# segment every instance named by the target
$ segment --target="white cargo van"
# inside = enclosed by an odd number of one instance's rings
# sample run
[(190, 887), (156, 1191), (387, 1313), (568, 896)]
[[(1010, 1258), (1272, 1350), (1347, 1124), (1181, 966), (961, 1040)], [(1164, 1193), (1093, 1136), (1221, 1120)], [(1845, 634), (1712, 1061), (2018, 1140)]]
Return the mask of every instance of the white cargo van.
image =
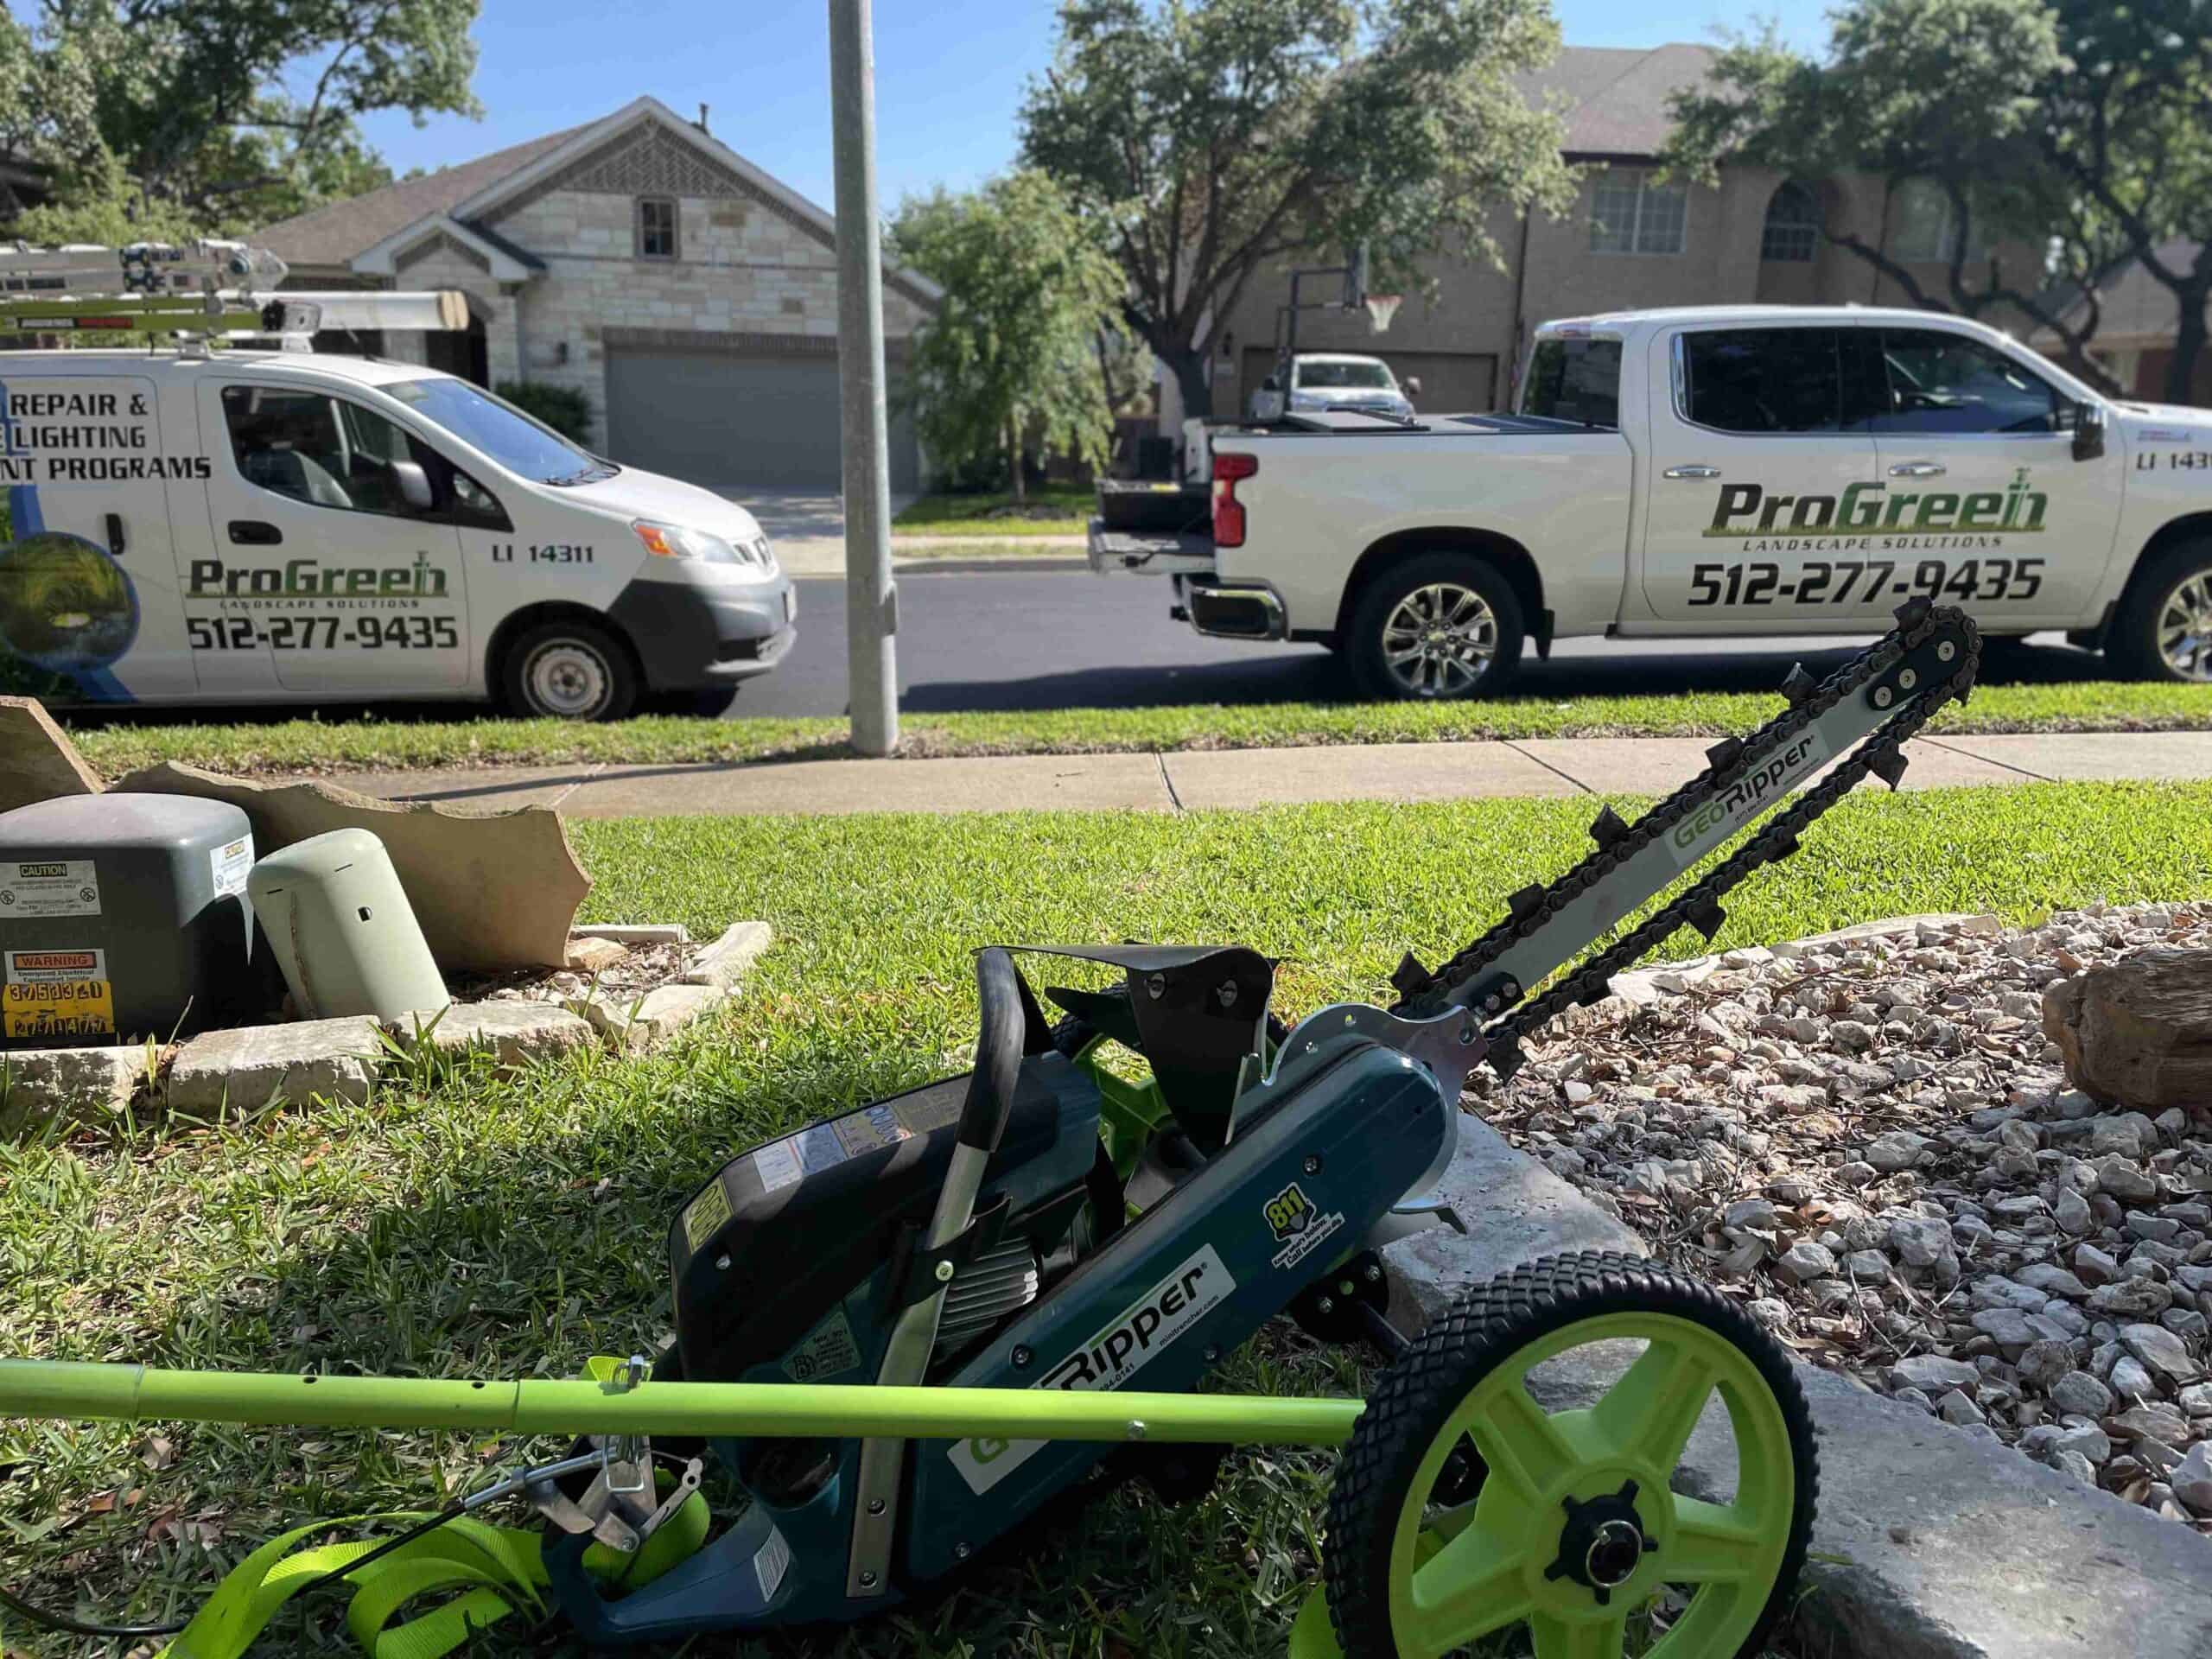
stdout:
[(642, 707), (726, 706), (738, 682), (772, 669), (794, 640), (794, 592), (753, 516), (707, 490), (601, 460), (471, 383), (414, 365), (288, 351), (181, 353), (76, 350), (0, 353), (0, 477), (13, 527), (0, 550), (0, 690), (66, 702), (153, 704), (492, 697), (516, 713), (612, 720)]

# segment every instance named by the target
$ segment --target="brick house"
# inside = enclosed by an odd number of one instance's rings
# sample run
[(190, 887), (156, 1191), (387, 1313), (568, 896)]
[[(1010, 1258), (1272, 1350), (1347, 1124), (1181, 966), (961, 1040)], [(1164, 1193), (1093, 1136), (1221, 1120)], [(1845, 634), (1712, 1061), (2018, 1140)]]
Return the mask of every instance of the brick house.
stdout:
[[(2178, 330), (2177, 303), (2172, 292), (2152, 277), (2139, 262), (2130, 261), (2099, 286), (2098, 329), (2088, 354), (2099, 362), (2127, 394), (2154, 403), (2168, 402), (2168, 378)], [(2212, 407), (2212, 348), (2197, 355), (2185, 403)], [(2159, 246), (2158, 256), (2170, 269), (2186, 270), (2197, 257), (2202, 245), (2178, 239)], [(2069, 321), (2082, 321), (2085, 307), (2077, 302)], [(2045, 339), (2031, 339), (2032, 345), (2046, 346)], [(2212, 307), (2208, 307), (2208, 321), (2212, 321)]]
[[(1724, 166), (1717, 188), (1660, 180), (1656, 162), (1669, 135), (1669, 96), (1706, 79), (1715, 54), (1701, 45), (1675, 44), (1648, 49), (1568, 48), (1526, 88), (1532, 103), (1549, 98), (1564, 106), (1566, 159), (1588, 167), (1577, 206), (1564, 219), (1501, 212), (1491, 228), (1506, 266), (1440, 252), (1422, 265), (1434, 292), (1408, 296), (1387, 333), (1372, 334), (1364, 320), (1333, 309), (1301, 312), (1297, 335), (1300, 349), (1375, 353), (1422, 383), (1415, 407), (1437, 411), (1490, 409), (1510, 402), (1519, 363), (1535, 327), (1554, 318), (1618, 309), (1702, 303), (1910, 303), (1897, 283), (1820, 236), (1821, 216), (1885, 250), (1936, 295), (1957, 232), (1946, 197), (1923, 181), (1898, 186), (1863, 175), (1805, 184), (1752, 166)], [(1249, 409), (1250, 396), (1274, 365), (1277, 308), (1288, 300), (1287, 269), (1257, 272), (1216, 339), (1211, 359), (1212, 416), (1229, 419)], [(2006, 243), (1995, 250), (2010, 276), (2030, 291), (2043, 286), (2040, 250)], [(1180, 410), (1169, 410), (1161, 429), (1173, 431)], [(1322, 266), (1337, 261), (1310, 255), (1300, 263)]]
[[(654, 99), (643, 97), (610, 116), (270, 226), (255, 238), (288, 262), (291, 288), (454, 288), (467, 296), (470, 321), (467, 335), (402, 334), (337, 344), (448, 369), (486, 385), (521, 380), (575, 388), (589, 402), (594, 447), (613, 457), (714, 486), (815, 490), (838, 488), (837, 306), (834, 219), (826, 213)], [(938, 291), (919, 275), (886, 266), (884, 296), (887, 350), (894, 379), (912, 334), (933, 308)], [(920, 464), (912, 423), (893, 416), (891, 467), (894, 489), (915, 489)]]

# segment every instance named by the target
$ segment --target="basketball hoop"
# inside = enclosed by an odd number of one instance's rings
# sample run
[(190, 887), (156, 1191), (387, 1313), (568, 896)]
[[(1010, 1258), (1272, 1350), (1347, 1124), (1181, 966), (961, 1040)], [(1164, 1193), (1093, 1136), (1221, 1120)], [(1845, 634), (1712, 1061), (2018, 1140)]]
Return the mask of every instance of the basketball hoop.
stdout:
[(1365, 296), (1363, 302), (1370, 319), (1371, 332), (1378, 334), (1387, 331), (1402, 302), (1402, 296), (1393, 294), (1370, 294)]

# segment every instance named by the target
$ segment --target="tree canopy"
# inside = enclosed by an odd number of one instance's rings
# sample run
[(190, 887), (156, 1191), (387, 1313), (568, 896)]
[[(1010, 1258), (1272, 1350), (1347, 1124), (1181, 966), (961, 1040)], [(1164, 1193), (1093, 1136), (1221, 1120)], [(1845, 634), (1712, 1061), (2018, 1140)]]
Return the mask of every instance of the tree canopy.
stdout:
[(48, 169), (52, 200), (25, 214), (0, 182), (0, 217), (29, 239), (111, 240), (243, 230), (385, 183), (391, 175), (359, 136), (358, 118), (376, 111), (480, 114), (471, 87), (477, 0), (48, 0), (29, 26), (0, 9), (0, 153)]
[(1562, 130), (1555, 117), (1525, 102), (1515, 79), (1554, 56), (1559, 37), (1546, 0), (1064, 0), (1054, 64), (1031, 88), (1021, 117), (1024, 158), (1054, 176), (1102, 236), (1122, 274), (1128, 322), (1177, 375), (1188, 409), (1205, 408), (1205, 363), (1217, 332), (1261, 264), (1286, 256), (1369, 247), (1376, 285), (1414, 287), (1416, 260), (1450, 243), (1496, 261), (1491, 216), (1498, 205), (1563, 212), (1573, 198), (1575, 176), (1559, 155)]
[[(1707, 178), (1724, 158), (1762, 163), (1808, 180), (1851, 171), (1932, 181), (1950, 200), (1955, 233), (1940, 285), (1929, 285), (1885, 249), (1840, 226), (1825, 227), (1830, 240), (1882, 270), (1919, 306), (1974, 315), (2017, 314), (2052, 332), (2069, 365), (2089, 379), (2111, 384), (2087, 353), (2101, 325), (2098, 284), (2134, 264), (2175, 296), (2177, 334), (2167, 395), (2181, 401), (2205, 337), (2205, 306), (2212, 293), (2212, 0), (1849, 0), (1831, 14), (1834, 32), (1827, 55), (1816, 60), (1792, 51), (1770, 35), (1737, 42), (1722, 54), (1709, 86), (1677, 96), (1672, 162)], [(1974, 252), (1977, 225), (2050, 249), (2048, 259), (2022, 269)]]
[(940, 310), (913, 341), (909, 391), (922, 440), (935, 463), (956, 471), (1003, 455), (1017, 500), (1024, 495), (1023, 454), (1030, 443), (1102, 468), (1109, 459), (1115, 410), (1108, 373), (1122, 385), (1131, 378), (1117, 335), (1122, 273), (1050, 177), (1022, 170), (963, 196), (939, 191), (904, 202), (892, 226), (893, 257), (933, 279), (945, 290)]

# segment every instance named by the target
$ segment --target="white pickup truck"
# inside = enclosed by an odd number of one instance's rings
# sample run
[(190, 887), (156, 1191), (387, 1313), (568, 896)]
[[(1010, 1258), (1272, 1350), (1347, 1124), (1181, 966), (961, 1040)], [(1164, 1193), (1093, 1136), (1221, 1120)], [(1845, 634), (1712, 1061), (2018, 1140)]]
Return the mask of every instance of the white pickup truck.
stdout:
[(1993, 640), (2059, 628), (2132, 674), (2212, 683), (2212, 410), (2111, 401), (1999, 332), (1955, 316), (1872, 308), (1730, 307), (1624, 313), (1548, 323), (1537, 332), (1514, 413), (1407, 418), (1327, 410), (1211, 434), (1211, 499), (1109, 493), (1090, 537), (1092, 569), (1171, 575), (1177, 616), (1209, 635), (1323, 642), (1344, 654), (1360, 686), (1376, 696), (1452, 698), (1502, 687), (1531, 643), (1541, 657), (1555, 639), (1875, 633), (1911, 595), (1963, 606)]

